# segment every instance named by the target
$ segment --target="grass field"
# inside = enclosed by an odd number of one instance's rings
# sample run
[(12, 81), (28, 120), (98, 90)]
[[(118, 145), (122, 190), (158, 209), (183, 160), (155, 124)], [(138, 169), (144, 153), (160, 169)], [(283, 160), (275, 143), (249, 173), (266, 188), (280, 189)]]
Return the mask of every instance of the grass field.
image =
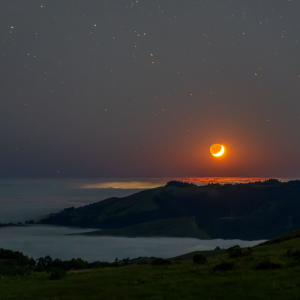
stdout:
[[(300, 299), (300, 263), (292, 257), (287, 257), (286, 252), (290, 249), (296, 249), (300, 244), (300, 238), (285, 239), (270, 245), (257, 246), (253, 248), (253, 253), (249, 256), (230, 259), (228, 253), (215, 251), (216, 256), (212, 256), (214, 251), (207, 255), (207, 262), (203, 265), (195, 265), (192, 260), (191, 255), (182, 255), (179, 263), (168, 266), (133, 265), (116, 268), (108, 268), (78, 271), (69, 271), (67, 277), (60, 280), (49, 280), (50, 275), (46, 273), (34, 273), (30, 275), (21, 277), (1, 277), (0, 284), (0, 299), (14, 299), (18, 300), (25, 299), (39, 300), (50, 299), (70, 300), (77, 299), (213, 299)], [(282, 269), (264, 270), (255, 270), (256, 265), (267, 255), (271, 262), (282, 264)], [(233, 270), (222, 272), (213, 272), (213, 267), (223, 261), (231, 261), (235, 263)], [(171, 259), (174, 263), (176, 259)]]

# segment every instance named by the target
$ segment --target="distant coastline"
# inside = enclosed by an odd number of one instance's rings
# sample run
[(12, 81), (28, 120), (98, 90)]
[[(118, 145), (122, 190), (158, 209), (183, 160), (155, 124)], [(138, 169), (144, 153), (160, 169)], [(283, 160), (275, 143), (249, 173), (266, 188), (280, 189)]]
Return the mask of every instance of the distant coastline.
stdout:
[(4, 224), (0, 223), (0, 228), (7, 227), (26, 227), (29, 225), (21, 224), (10, 223)]
[(0, 228), (3, 227), (28, 227), (28, 225), (41, 224), (40, 222), (36, 222), (33, 220), (29, 220), (31, 221), (25, 221), (24, 223), (20, 222), (16, 223), (11, 222), (7, 223), (0, 223)]

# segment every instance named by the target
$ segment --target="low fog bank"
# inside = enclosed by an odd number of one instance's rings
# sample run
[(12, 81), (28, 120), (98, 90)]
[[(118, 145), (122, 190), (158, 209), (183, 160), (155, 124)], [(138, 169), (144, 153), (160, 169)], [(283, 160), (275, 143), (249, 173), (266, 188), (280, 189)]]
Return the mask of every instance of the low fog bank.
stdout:
[(222, 248), (227, 248), (237, 244), (242, 247), (253, 246), (264, 241), (221, 240), (223, 239), (209, 240), (201, 240), (190, 238), (133, 238), (111, 237), (76, 236), (66, 236), (65, 234), (79, 233), (91, 231), (94, 229), (84, 229), (52, 226), (33, 225), (29, 227), (12, 227), (0, 228), (0, 237), (1, 243), (0, 248), (10, 249), (16, 251), (20, 251), (35, 259), (44, 256), (49, 255), (53, 258), (59, 258), (63, 260), (68, 260), (74, 258), (81, 258), (90, 262), (98, 260), (112, 262), (117, 256), (119, 259), (128, 258), (133, 258), (141, 256), (153, 256), (167, 258), (176, 256), (190, 252), (200, 250), (210, 250), (218, 246)]

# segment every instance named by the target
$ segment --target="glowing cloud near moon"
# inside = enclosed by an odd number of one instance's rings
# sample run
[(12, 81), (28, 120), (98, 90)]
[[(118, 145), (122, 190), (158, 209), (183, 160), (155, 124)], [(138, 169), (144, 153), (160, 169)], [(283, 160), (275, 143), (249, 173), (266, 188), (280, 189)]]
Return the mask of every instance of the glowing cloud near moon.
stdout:
[(213, 156), (218, 157), (222, 156), (224, 154), (225, 150), (223, 145), (217, 144), (215, 144), (210, 147), (210, 152)]

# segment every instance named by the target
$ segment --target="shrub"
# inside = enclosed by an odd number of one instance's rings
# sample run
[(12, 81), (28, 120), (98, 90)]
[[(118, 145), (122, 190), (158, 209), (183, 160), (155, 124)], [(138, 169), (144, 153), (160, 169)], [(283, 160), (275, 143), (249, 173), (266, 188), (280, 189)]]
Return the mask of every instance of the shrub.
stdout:
[(256, 267), (255, 266), (255, 270), (264, 270), (273, 269), (277, 269), (281, 268), (281, 264), (280, 263), (276, 263), (270, 262), (270, 261), (269, 257), (264, 257), (264, 259), (260, 261)]
[(229, 257), (231, 258), (235, 258), (244, 256), (248, 256), (253, 252), (252, 248), (248, 248), (250, 247), (244, 249), (240, 248), (240, 246), (239, 245), (235, 245), (235, 246), (228, 248), (227, 251), (229, 253)]
[(233, 269), (234, 265), (234, 262), (226, 262), (224, 261), (220, 264), (215, 266), (213, 269), (214, 273), (216, 271), (227, 271)]
[(44, 272), (48, 269), (46, 267), (42, 266), (35, 266), (31, 268), (35, 271), (33, 272)]
[(48, 254), (47, 256), (43, 258), (43, 264), (44, 266), (48, 266), (48, 267), (52, 266), (53, 260)]
[(11, 276), (16, 275), (17, 271), (18, 273), (19, 267), (16, 261), (17, 260), (8, 259), (6, 260), (2, 260), (2, 262), (0, 264), (0, 274), (4, 275), (5, 276)]
[(226, 250), (229, 254), (229, 257), (234, 258), (236, 257), (240, 257), (242, 253), (242, 250), (239, 245), (234, 245), (236, 246), (231, 247)]
[(63, 278), (67, 275), (67, 273), (64, 269), (60, 268), (54, 268), (56, 269), (52, 269), (51, 272), (50, 280), (59, 280)]
[(158, 258), (154, 259), (151, 263), (151, 266), (157, 266), (168, 265), (172, 265), (172, 262), (166, 259)]
[(290, 257), (300, 257), (300, 250), (296, 249), (294, 251), (291, 249), (290, 248), (287, 252), (287, 256)]
[(29, 273), (30, 275), (32, 271), (31, 267), (20, 267), (17, 272), (16, 275), (25, 276), (29, 275)]
[(78, 270), (87, 269), (88, 267), (88, 263), (79, 258), (77, 259), (73, 259), (69, 261), (63, 261), (61, 265), (62, 268), (66, 270)]
[(182, 258), (178, 257), (175, 258), (175, 263), (178, 264), (180, 264), (182, 262)]
[(9, 250), (1, 248), (0, 251), (0, 259), (12, 259), (16, 260), (19, 266), (25, 266), (31, 264), (31, 263), (33, 260), (33, 258), (29, 259), (29, 257), (28, 256), (23, 254), (22, 252)]
[(57, 258), (55, 259), (54, 259), (52, 263), (52, 267), (54, 267), (58, 268), (62, 267), (63, 263), (63, 261)]
[(145, 265), (150, 263), (149, 260), (145, 259), (143, 259), (139, 261), (136, 263), (139, 265)]
[(128, 259), (124, 259), (120, 261), (122, 263), (119, 265), (123, 266), (125, 266), (129, 265), (128, 260), (129, 262), (129, 257)]
[(208, 259), (204, 256), (200, 254), (196, 254), (195, 256), (194, 254), (193, 261), (195, 264), (204, 264), (207, 260)]

